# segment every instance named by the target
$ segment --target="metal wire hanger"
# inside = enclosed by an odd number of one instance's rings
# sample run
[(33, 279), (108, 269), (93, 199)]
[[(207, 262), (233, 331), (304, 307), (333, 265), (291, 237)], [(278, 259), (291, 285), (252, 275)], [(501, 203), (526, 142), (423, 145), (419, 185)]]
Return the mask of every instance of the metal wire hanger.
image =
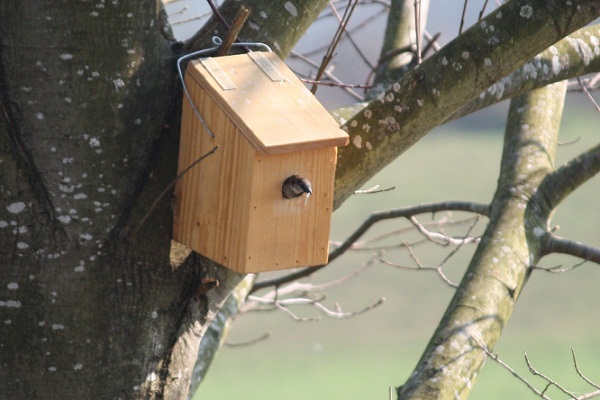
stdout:
[[(184, 55), (177, 60), (177, 67), (180, 80), (182, 84), (184, 93), (192, 108), (207, 133), (214, 138), (215, 136), (203, 119), (199, 111), (194, 104), (187, 88), (181, 66), (183, 62), (215, 51), (219, 49), (223, 42), (221, 38), (217, 36), (213, 36), (212, 41), (215, 46), (203, 49)], [(259, 42), (237, 42), (230, 45), (233, 47), (257, 47), (272, 53), (272, 49), (267, 44)]]

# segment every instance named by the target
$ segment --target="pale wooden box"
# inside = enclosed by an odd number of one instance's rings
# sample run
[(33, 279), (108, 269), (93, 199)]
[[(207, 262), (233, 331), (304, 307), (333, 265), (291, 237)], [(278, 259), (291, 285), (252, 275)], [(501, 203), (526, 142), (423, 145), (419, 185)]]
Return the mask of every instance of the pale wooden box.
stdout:
[[(332, 208), (337, 146), (347, 144), (348, 136), (308, 90), (274, 53), (252, 53), (191, 62), (188, 66), (185, 81), (192, 101), (216, 137), (208, 136), (185, 96), (183, 104), (179, 166), (180, 172), (218, 144), (219, 149), (190, 170), (177, 182), (175, 192), (174, 239), (219, 263), (241, 273), (258, 272), (324, 264), (328, 261), (328, 245)], [(286, 200), (282, 195), (282, 185), (285, 179), (294, 174), (310, 179), (314, 194)]]

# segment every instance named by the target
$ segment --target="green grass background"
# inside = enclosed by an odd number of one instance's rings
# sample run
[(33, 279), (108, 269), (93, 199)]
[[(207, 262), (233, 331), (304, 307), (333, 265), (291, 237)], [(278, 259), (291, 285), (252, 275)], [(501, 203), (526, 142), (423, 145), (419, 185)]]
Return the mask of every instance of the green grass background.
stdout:
[[(355, 280), (327, 292), (325, 303), (332, 308), (335, 301), (346, 311), (358, 310), (383, 297), (387, 298), (383, 305), (365, 314), (344, 320), (321, 319), (317, 322), (297, 322), (280, 312), (246, 314), (237, 319), (228, 340), (233, 343), (248, 341), (269, 332), (271, 336), (268, 340), (247, 347), (223, 347), (194, 399), (343, 399), (347, 400), (388, 399), (388, 389), (403, 384), (411, 372), (454, 292), (433, 273), (400, 270), (390, 266), (375, 264)], [(570, 348), (576, 349), (580, 368), (590, 379), (600, 382), (600, 315), (599, 286), (600, 270), (596, 264), (587, 263), (569, 273), (561, 275), (535, 272), (525, 288), (501, 339), (495, 349), (501, 358), (542, 390), (543, 383), (528, 372), (522, 355), (526, 350), (535, 368), (577, 393), (592, 390), (575, 374)], [(396, 186), (396, 190), (374, 195), (353, 196), (335, 213), (332, 228), (332, 240), (341, 241), (372, 211), (450, 199), (489, 202), (495, 189), (502, 147), (502, 130), (492, 116), (482, 126), (481, 119), (440, 127), (400, 157), (366, 185)], [(600, 246), (600, 178), (596, 177), (572, 195), (559, 209), (553, 221), (560, 226), (559, 235)], [(560, 141), (567, 142), (580, 138), (576, 143), (558, 148), (558, 165), (598, 142), (598, 116), (587, 106), (571, 99), (561, 130)], [(505, 370), (489, 359), (470, 397), (474, 399), (533, 399), (537, 397)], [(314, 282), (323, 282), (350, 271), (369, 259), (371, 251), (349, 253), (333, 263), (314, 278)], [(473, 247), (464, 249), (449, 261), (445, 269), (450, 278), (458, 281), (473, 251)], [(427, 265), (437, 265), (449, 251), (429, 245), (414, 248), (417, 255)], [(542, 261), (544, 266), (573, 265), (578, 261), (568, 257), (551, 256)], [(369, 236), (406, 225), (405, 221), (391, 221), (376, 227)], [(386, 255), (390, 260), (408, 262), (405, 253), (390, 251)], [(300, 316), (316, 316), (316, 310), (305, 307), (293, 309)], [(552, 390), (548, 393), (553, 399), (569, 398)], [(465, 226), (457, 230), (447, 229), (458, 234), (465, 233)], [(399, 243), (403, 238), (394, 238), (388, 243)], [(478, 225), (481, 232), (485, 222)]]

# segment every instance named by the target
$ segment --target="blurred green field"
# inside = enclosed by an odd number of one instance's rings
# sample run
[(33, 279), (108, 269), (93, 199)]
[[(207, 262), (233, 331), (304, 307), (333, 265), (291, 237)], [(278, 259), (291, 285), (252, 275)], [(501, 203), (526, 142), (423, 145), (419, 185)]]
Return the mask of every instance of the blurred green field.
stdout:
[[(388, 399), (388, 388), (402, 384), (410, 374), (452, 295), (452, 290), (433, 273), (401, 270), (385, 265), (375, 264), (359, 277), (343, 286), (328, 291), (325, 303), (332, 307), (336, 301), (347, 311), (359, 310), (382, 297), (387, 298), (383, 305), (360, 316), (343, 320), (322, 319), (317, 322), (297, 322), (280, 312), (242, 315), (238, 318), (228, 340), (233, 343), (248, 341), (269, 332), (270, 339), (247, 347), (226, 347), (221, 350), (194, 399), (336, 399), (353, 400)], [(543, 383), (529, 374), (522, 353), (527, 351), (533, 366), (576, 393), (592, 390), (576, 374), (571, 357), (571, 347), (577, 351), (579, 366), (590, 379), (600, 382), (600, 306), (599, 294), (600, 270), (596, 264), (587, 263), (569, 273), (561, 275), (535, 272), (525, 288), (513, 315), (496, 349), (502, 359), (543, 390)], [(489, 202), (495, 189), (502, 146), (502, 130), (497, 127), (465, 130), (464, 124), (452, 124), (437, 129), (392, 164), (365, 186), (397, 187), (393, 191), (372, 195), (353, 196), (335, 213), (331, 240), (341, 241), (372, 211), (449, 199)], [(596, 177), (565, 201), (553, 220), (560, 226), (559, 235), (600, 246), (600, 178)], [(563, 123), (560, 140), (566, 143), (581, 137), (575, 144), (559, 147), (558, 165), (598, 142), (598, 116), (588, 107), (572, 101)], [(489, 359), (472, 393), (472, 399), (535, 399), (534, 393)], [(323, 282), (350, 271), (369, 259), (371, 252), (351, 252), (315, 277), (315, 282)], [(458, 280), (474, 248), (466, 248), (449, 261), (445, 270), (451, 279)], [(430, 266), (439, 263), (449, 251), (429, 246), (415, 248), (416, 254)], [(552, 256), (542, 261), (544, 266), (573, 265), (578, 261), (567, 257)], [(372, 235), (407, 225), (405, 221), (392, 221), (373, 230)], [(295, 312), (302, 316), (315, 316), (317, 311), (309, 308), (296, 308)], [(408, 261), (405, 254), (391, 251), (386, 254), (389, 259)], [(568, 396), (549, 391), (551, 398), (564, 399)], [(402, 239), (394, 238), (389, 243), (400, 243)], [(456, 233), (467, 231), (464, 225)]]

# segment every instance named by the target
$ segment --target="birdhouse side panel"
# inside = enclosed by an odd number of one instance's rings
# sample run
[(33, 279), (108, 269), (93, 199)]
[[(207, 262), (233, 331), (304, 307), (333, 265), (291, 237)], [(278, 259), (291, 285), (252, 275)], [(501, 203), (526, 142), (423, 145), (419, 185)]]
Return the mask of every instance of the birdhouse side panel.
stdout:
[[(197, 210), (195, 206), (200, 199), (201, 195), (199, 188), (199, 170), (201, 162), (184, 173), (176, 182), (174, 193), (174, 222), (173, 231), (174, 239), (195, 250), (198, 239), (197, 224), (199, 224)], [(188, 101), (184, 98), (182, 106), (182, 115), (179, 150), (178, 167), (178, 175), (190, 167), (203, 154), (202, 141), (204, 133)], [(190, 86), (190, 81), (186, 76), (186, 83), (192, 96), (198, 98), (198, 89), (194, 86)], [(202, 162), (210, 162), (210, 158)]]
[(248, 228), (248, 209), (254, 150), (232, 122), (205, 91), (196, 85), (190, 85), (188, 89), (196, 107), (201, 110), (204, 121), (215, 134), (215, 138), (210, 137), (205, 131), (197, 117), (189, 105), (184, 103), (182, 122), (182, 137), (180, 147), (181, 154), (179, 168), (180, 172), (203, 155), (218, 145), (219, 149), (190, 170), (181, 178), (176, 191), (177, 214), (175, 228), (175, 239), (185, 244), (189, 247), (223, 265), (229, 266), (245, 256), (245, 248), (239, 244)]
[[(333, 198), (333, 188), (337, 148), (332, 147), (282, 154), (267, 155), (258, 153), (255, 157), (250, 214), (250, 220), (247, 241), (248, 248), (244, 272), (257, 272), (326, 264), (328, 257), (330, 228)], [(298, 175), (309, 179), (313, 188), (313, 193), (309, 198), (305, 195), (292, 199), (285, 199), (282, 194), (282, 184), (290, 175)]]

